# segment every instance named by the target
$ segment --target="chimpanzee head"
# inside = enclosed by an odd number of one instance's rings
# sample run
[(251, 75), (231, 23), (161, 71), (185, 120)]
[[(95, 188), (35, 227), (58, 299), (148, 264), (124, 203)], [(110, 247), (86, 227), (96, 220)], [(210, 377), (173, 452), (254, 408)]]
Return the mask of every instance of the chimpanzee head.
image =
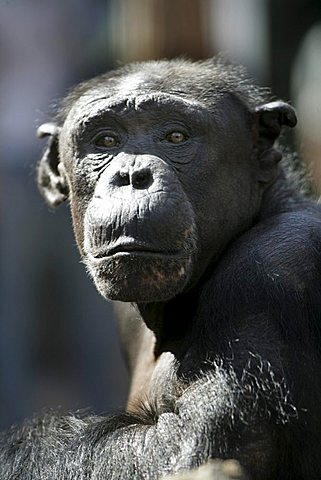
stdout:
[(75, 233), (80, 252), (100, 293), (111, 299), (136, 302), (165, 301), (192, 287), (219, 256), (230, 241), (251, 226), (259, 210), (263, 193), (273, 182), (278, 174), (280, 154), (272, 147), (283, 125), (294, 126), (296, 122), (294, 110), (283, 102), (264, 103), (265, 93), (248, 82), (242, 69), (228, 65), (219, 60), (192, 63), (188, 61), (174, 60), (132, 64), (82, 84), (71, 93), (64, 102), (56, 124), (44, 124), (38, 129), (39, 136), (49, 136), (48, 146), (40, 162), (38, 174), (40, 189), (50, 205), (55, 206), (69, 198)]

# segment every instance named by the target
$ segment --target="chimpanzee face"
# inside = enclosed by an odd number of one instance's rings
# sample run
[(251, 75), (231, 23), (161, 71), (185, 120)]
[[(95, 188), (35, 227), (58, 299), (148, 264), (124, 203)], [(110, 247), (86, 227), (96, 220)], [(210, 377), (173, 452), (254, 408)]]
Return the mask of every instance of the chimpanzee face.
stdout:
[(254, 139), (253, 117), (234, 95), (219, 95), (212, 99), (211, 108), (199, 98), (175, 93), (169, 88), (155, 89), (148, 75), (136, 73), (89, 88), (72, 105), (62, 127), (54, 131), (44, 131), (54, 137), (42, 161), (47, 167), (40, 166), (39, 175), (42, 190), (52, 204), (56, 204), (69, 195), (75, 233), (80, 252), (99, 291), (109, 299), (136, 302), (154, 302), (167, 300), (192, 287), (211, 264), (218, 259), (228, 242), (249, 226), (259, 208), (263, 189), (259, 179), (259, 165), (253, 154)]
[[(67, 119), (61, 138), (62, 144), (61, 150), (71, 180), (72, 208), (77, 239), (86, 263), (99, 291), (108, 298), (130, 301), (163, 300), (171, 297), (183, 290), (190, 279), (196, 258), (196, 246), (197, 230), (193, 208), (183, 188), (183, 177), (177, 172), (186, 172), (200, 151), (206, 127), (206, 121), (191, 132), (188, 123), (188, 116), (194, 113), (192, 109), (184, 116), (178, 114), (183, 105), (177, 101), (177, 110), (170, 108), (159, 98), (138, 95), (124, 98), (95, 98), (89, 109), (87, 100), (78, 104)], [(63, 145), (68, 145), (65, 157)], [(83, 110), (90, 113), (84, 117)]]

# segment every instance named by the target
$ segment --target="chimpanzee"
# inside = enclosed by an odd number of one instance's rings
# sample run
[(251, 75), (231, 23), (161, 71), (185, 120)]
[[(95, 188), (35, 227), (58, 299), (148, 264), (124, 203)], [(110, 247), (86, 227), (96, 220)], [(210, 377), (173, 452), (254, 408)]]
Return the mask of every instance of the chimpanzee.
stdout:
[(212, 459), (236, 459), (252, 479), (321, 479), (321, 208), (296, 188), (276, 143), (283, 126), (294, 127), (297, 119), (292, 106), (271, 98), (268, 90), (254, 86), (243, 69), (218, 58), (199, 62), (181, 59), (130, 64), (80, 85), (65, 98), (54, 123), (41, 125), (38, 136), (49, 136), (48, 146), (39, 164), (38, 177), (40, 188), (51, 207), (69, 199), (77, 243), (83, 260), (101, 295), (116, 302), (132, 383), (127, 411), (106, 417), (47, 413), (1, 435), (0, 479), (59, 479), (96, 480), (157, 479), (164, 475), (192, 469)]

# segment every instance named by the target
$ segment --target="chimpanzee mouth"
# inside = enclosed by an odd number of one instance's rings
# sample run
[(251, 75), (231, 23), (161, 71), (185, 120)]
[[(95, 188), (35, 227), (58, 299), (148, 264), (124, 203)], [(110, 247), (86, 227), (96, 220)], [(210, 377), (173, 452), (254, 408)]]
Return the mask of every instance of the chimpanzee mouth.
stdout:
[(182, 251), (174, 250), (158, 249), (155, 245), (151, 245), (144, 242), (139, 242), (131, 240), (119, 241), (114, 244), (114, 245), (107, 247), (100, 248), (95, 251), (88, 252), (88, 256), (91, 261), (97, 262), (106, 260), (112, 257), (118, 257), (130, 255), (133, 256), (173, 257), (182, 257)]
[(193, 263), (193, 251), (188, 249), (189, 245), (183, 244), (179, 249), (177, 243), (173, 249), (161, 242), (150, 242), (122, 236), (113, 242), (92, 245), (86, 250), (84, 262), (98, 290), (106, 299), (130, 302), (163, 301), (171, 298), (183, 289), (188, 282)]

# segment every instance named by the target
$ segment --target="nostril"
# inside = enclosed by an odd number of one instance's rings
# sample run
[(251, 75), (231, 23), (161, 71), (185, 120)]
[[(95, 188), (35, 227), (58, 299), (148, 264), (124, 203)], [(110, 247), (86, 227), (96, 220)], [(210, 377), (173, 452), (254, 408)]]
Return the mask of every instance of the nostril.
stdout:
[(125, 170), (119, 170), (117, 173), (116, 178), (116, 182), (117, 186), (126, 186), (130, 184), (130, 179), (129, 172)]
[(152, 183), (153, 182), (153, 178), (151, 170), (149, 168), (145, 168), (138, 171), (133, 172), (132, 177), (132, 184), (133, 188), (140, 189), (145, 189), (149, 187)]

